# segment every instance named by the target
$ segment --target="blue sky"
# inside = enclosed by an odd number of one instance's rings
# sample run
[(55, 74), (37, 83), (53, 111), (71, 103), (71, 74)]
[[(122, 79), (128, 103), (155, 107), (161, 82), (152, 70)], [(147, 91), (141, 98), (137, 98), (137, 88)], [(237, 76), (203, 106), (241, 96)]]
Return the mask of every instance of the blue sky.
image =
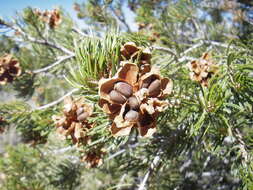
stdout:
[[(73, 9), (73, 3), (76, 2), (84, 2), (80, 0), (0, 0), (0, 17), (4, 18), (5, 19), (9, 19), (14, 16), (17, 11), (21, 11), (26, 7), (30, 6), (32, 7), (39, 8), (42, 10), (46, 9), (50, 9), (61, 6), (63, 8), (70, 14), (73, 19), (77, 21), (78, 20), (76, 14), (76, 13)], [(82, 25), (82, 22), (79, 21), (78, 24)]]
[[(77, 20), (76, 14), (74, 10), (73, 9), (73, 3), (76, 2), (82, 2), (85, 0), (0, 0), (0, 17), (4, 18), (5, 19), (9, 19), (13, 16), (14, 16), (16, 11), (20, 11), (24, 8), (28, 6), (39, 8), (42, 10), (45, 9), (51, 9), (55, 7), (60, 6), (64, 8), (74, 19), (75, 20)], [(134, 16), (127, 7), (126, 9), (127, 19), (131, 24), (134, 20)], [(132, 25), (131, 29), (136, 29), (136, 26)]]
[(74, 12), (72, 6), (74, 2), (80, 2), (80, 0), (75, 1), (71, 0), (0, 0), (0, 9), (1, 7), (0, 15), (5, 18), (14, 15), (15, 11), (19, 11), (28, 6), (36, 7), (42, 9), (50, 9), (57, 6), (61, 6), (66, 10), (71, 13), (71, 16)]

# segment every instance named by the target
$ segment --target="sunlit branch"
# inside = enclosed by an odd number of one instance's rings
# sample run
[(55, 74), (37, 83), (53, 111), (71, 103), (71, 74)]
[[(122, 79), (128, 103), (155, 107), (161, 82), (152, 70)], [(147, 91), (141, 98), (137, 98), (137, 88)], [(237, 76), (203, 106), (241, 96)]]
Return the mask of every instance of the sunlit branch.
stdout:
[(67, 54), (71, 55), (75, 55), (74, 52), (73, 52), (62, 46), (56, 43), (50, 42), (44, 39), (43, 40), (37, 39), (31, 36), (26, 33), (18, 26), (13, 24), (8, 23), (4, 22), (6, 21), (0, 20), (0, 24), (1, 24), (13, 29), (14, 30), (18, 32), (24, 37), (31, 42), (43, 45), (52, 47), (53, 48), (57, 49)]
[(148, 170), (139, 186), (138, 190), (143, 190), (147, 189), (145, 187), (149, 177), (150, 177), (150, 174), (151, 176), (154, 170), (158, 165), (160, 161), (160, 156), (161, 150), (159, 150), (157, 154), (154, 158), (151, 164), (149, 169)]
[(131, 32), (131, 30), (124, 17), (122, 18), (117, 14), (114, 8), (110, 6), (110, 9), (114, 15), (117, 19), (118, 20), (126, 27), (128, 32)]
[(59, 59), (57, 61), (50, 65), (43, 68), (32, 71), (32, 73), (37, 74), (43, 72), (45, 72), (56, 66), (69, 59), (74, 57), (74, 55), (65, 55), (67, 56), (63, 56), (59, 57)]
[(46, 109), (55, 105), (59, 104), (61, 102), (67, 97), (73, 94), (73, 93), (78, 91), (80, 89), (74, 89), (72, 90), (63, 96), (56, 100), (48, 104), (44, 105), (40, 107), (35, 108), (35, 110), (41, 110)]

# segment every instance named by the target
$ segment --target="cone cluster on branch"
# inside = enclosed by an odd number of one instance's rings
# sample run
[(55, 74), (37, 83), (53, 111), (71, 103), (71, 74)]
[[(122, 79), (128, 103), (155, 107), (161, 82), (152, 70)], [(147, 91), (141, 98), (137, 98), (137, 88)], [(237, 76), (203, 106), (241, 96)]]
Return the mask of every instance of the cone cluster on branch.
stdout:
[(21, 69), (20, 64), (17, 59), (13, 58), (14, 57), (10, 54), (6, 54), (1, 57), (0, 58), (0, 84), (2, 85), (6, 85), (4, 84), (9, 83), (11, 82), (17, 77), (21, 75)]
[[(100, 98), (99, 105), (109, 116), (114, 121), (110, 129), (113, 135), (116, 136), (129, 135), (132, 128), (138, 128), (139, 132), (141, 136), (151, 136), (156, 130), (156, 122), (158, 114), (166, 109), (169, 103), (164, 98), (172, 92), (172, 82), (170, 79), (162, 77), (158, 69), (150, 66), (151, 58), (150, 50), (137, 47), (134, 43), (130, 42), (124, 45), (121, 49), (121, 55), (125, 58), (129, 59), (131, 61), (121, 61), (122, 66), (112, 78), (102, 78), (99, 82), (99, 92)], [(132, 62), (134, 59), (137, 63)]]
[(191, 72), (190, 73), (190, 77), (193, 81), (197, 81), (198, 82), (203, 86), (208, 86), (208, 83), (211, 77), (218, 72), (218, 66), (214, 63), (210, 57), (210, 54), (206, 53), (204, 53), (200, 59), (192, 61), (192, 62), (187, 65)]
[(91, 137), (87, 135), (87, 133), (93, 126), (92, 124), (88, 122), (87, 118), (91, 116), (93, 112), (93, 106), (89, 104), (83, 103), (84, 101), (83, 99), (75, 100), (75, 101), (71, 98), (69, 97), (64, 100), (64, 106), (63, 115), (61, 116), (53, 116), (53, 119), (57, 128), (58, 132), (66, 137), (71, 137), (73, 143), (76, 144), (85, 144), (89, 143)]
[(62, 19), (60, 13), (61, 12), (57, 9), (54, 9), (50, 11), (46, 10), (45, 11), (41, 11), (37, 9), (35, 9), (34, 14), (38, 16), (40, 20), (41, 20), (49, 25), (50, 28), (53, 29), (59, 25), (61, 23)]

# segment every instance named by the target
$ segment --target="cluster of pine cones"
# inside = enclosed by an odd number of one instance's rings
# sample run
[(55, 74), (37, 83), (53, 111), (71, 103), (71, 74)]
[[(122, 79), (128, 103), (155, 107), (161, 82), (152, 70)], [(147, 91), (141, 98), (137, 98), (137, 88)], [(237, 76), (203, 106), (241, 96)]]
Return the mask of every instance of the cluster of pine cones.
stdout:
[[(163, 112), (170, 104), (165, 98), (172, 93), (173, 84), (171, 79), (162, 77), (158, 68), (151, 65), (151, 53), (149, 48), (140, 47), (132, 42), (126, 42), (121, 48), (121, 58), (120, 67), (115, 75), (109, 78), (103, 78), (99, 80), (99, 105), (105, 113), (107, 113), (112, 121), (110, 128), (112, 135), (117, 136), (129, 135), (133, 128), (138, 129), (140, 135), (145, 137), (152, 136), (156, 130), (156, 123), (159, 113)], [(87, 132), (95, 125), (86, 120), (93, 114), (93, 106), (85, 103), (83, 99), (75, 100), (69, 98), (65, 100), (63, 114), (62, 116), (53, 116), (58, 132), (67, 137), (71, 137), (73, 143), (87, 145), (91, 139)], [(216, 73), (217, 67), (212, 61), (206, 52), (199, 60), (192, 61), (188, 66), (191, 71), (191, 78), (207, 87), (208, 81), (212, 75)], [(88, 163), (88, 167), (94, 167), (99, 166), (102, 162), (102, 158), (105, 153), (101, 148), (90, 150), (84, 154), (81, 161)]]

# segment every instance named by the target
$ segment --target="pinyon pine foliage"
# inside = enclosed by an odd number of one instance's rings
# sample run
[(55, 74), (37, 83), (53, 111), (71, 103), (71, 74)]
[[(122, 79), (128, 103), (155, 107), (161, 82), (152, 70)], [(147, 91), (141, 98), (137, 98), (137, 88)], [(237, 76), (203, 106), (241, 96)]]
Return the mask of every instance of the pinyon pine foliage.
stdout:
[(239, 0), (87, 0), (82, 3), (73, 3), (73, 8), (84, 27), (80, 27), (61, 7), (44, 10), (32, 7), (27, 7), (13, 18), (5, 19), (0, 18), (1, 35), (0, 40), (0, 94), (0, 190), (77, 190), (81, 189), (118, 190), (252, 190), (253, 186), (253, 40), (252, 1)]

